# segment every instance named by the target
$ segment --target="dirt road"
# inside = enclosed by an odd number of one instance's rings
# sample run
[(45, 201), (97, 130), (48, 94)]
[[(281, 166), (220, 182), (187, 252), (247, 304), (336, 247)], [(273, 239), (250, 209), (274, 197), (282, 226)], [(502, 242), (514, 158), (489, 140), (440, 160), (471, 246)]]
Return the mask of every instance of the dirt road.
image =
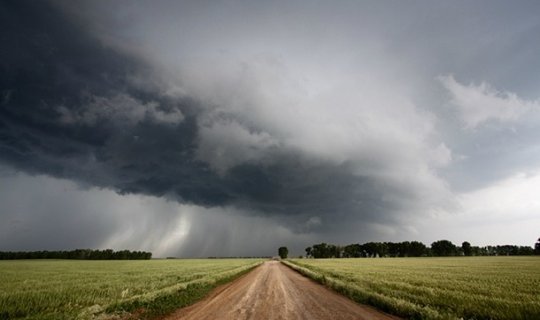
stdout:
[(251, 272), (231, 283), (217, 289), (207, 298), (189, 307), (180, 310), (166, 319), (266, 319), (270, 320), (283, 319), (377, 319), (399, 319), (377, 311), (370, 307), (360, 305), (306, 278), (277, 261), (269, 261), (264, 263)]

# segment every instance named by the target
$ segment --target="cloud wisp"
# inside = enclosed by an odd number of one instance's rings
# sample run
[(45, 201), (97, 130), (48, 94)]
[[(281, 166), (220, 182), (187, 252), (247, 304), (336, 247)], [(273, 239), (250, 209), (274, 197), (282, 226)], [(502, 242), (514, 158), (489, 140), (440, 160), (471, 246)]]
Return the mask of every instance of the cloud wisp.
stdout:
[(473, 129), (491, 120), (495, 120), (503, 123), (508, 122), (512, 123), (518, 120), (530, 111), (536, 111), (540, 110), (540, 101), (536, 100), (530, 101), (519, 98), (515, 93), (509, 92), (500, 92), (485, 82), (476, 85), (472, 83), (468, 85), (464, 85), (456, 81), (452, 75), (440, 76), (439, 80), (452, 96), (451, 103), (457, 108), (459, 113), (467, 128)]

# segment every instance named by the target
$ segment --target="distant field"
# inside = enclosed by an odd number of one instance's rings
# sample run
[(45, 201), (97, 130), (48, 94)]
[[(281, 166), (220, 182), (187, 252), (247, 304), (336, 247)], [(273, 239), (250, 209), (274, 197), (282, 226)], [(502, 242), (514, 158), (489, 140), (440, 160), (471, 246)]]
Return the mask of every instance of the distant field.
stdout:
[(373, 259), (364, 258), (356, 259), (293, 259), (286, 262), (304, 274), (327, 285), (359, 302), (369, 304), (391, 313), (408, 318), (423, 319), (540, 319), (540, 257), (459, 257), (455, 258), (395, 258)]
[(135, 311), (140, 318), (164, 314), (177, 308), (191, 303), (199, 299), (217, 285), (233, 278), (259, 264), (263, 260), (251, 259), (198, 259), (188, 260), (173, 260), (111, 261), (40, 260), (0, 261), (0, 319), (88, 319), (96, 316), (101, 319), (113, 318), (111, 314), (120, 315)]

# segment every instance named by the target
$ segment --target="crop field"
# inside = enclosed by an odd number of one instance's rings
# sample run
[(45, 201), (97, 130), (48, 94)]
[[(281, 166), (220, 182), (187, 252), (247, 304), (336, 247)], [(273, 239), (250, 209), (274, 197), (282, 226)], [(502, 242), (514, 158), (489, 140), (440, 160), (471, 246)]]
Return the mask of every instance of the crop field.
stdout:
[(416, 319), (540, 319), (540, 257), (458, 257), (454, 258), (405, 258), (361, 259), (294, 259), (284, 262), (298, 271), (348, 296), (358, 302), (372, 305), (380, 309), (396, 315)]
[(180, 259), (176, 260), (97, 261), (61, 260), (34, 260), (0, 261), (0, 319), (117, 319), (135, 312), (138, 318), (149, 318), (165, 314), (183, 306), (190, 304), (206, 295), (211, 289), (250, 270), (263, 261), (256, 259), (193, 259), (187, 260)]

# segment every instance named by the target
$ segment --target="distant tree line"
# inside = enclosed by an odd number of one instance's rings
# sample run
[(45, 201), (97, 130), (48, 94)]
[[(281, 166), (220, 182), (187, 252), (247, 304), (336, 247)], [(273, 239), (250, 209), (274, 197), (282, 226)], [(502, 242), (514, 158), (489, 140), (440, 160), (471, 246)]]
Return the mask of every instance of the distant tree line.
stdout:
[(123, 250), (119, 251), (114, 251), (111, 249), (100, 250), (86, 249), (75, 249), (77, 250), (65, 251), (36, 251), (0, 252), (0, 260), (29, 259), (65, 259), (88, 260), (140, 260), (151, 259), (152, 254), (151, 252)]
[(448, 240), (441, 240), (433, 242), (430, 247), (418, 241), (392, 242), (370, 242), (362, 244), (351, 244), (342, 246), (324, 243), (316, 244), (305, 249), (306, 253), (306, 257), (319, 258), (346, 258), (369, 257), (412, 257), (435, 256), (506, 256), (527, 255), (540, 254), (540, 238), (534, 249), (528, 246), (503, 245), (478, 247), (480, 246), (473, 246), (468, 242), (463, 242), (461, 246), (457, 246)]

